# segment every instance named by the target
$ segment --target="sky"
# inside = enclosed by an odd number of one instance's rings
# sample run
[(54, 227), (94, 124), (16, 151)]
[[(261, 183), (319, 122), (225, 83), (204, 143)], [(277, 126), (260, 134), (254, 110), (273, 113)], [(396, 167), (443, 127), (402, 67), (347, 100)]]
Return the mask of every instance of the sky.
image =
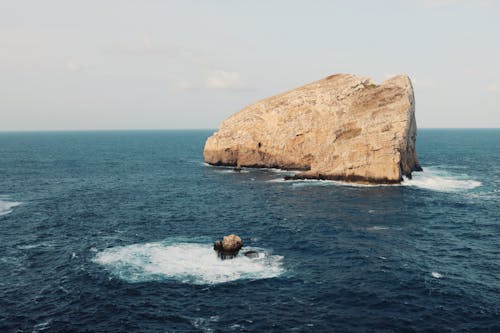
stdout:
[(178, 0), (122, 0), (50, 1), (0, 0), (0, 131), (49, 130), (174, 129), (217, 128), (224, 119), (251, 103), (336, 73), (348, 73), (370, 77), (379, 82), (398, 74), (409, 74), (415, 91), (417, 124), (419, 128), (500, 127), (500, 0), (427, 0), (371, 1), (351, 0), (308, 1)]

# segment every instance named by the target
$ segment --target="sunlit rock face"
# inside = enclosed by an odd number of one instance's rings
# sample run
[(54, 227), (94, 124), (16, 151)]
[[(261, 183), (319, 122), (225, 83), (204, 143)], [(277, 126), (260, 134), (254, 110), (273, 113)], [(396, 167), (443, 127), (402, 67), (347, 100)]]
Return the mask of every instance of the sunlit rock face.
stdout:
[(221, 124), (220, 129), (207, 139), (204, 150), (205, 162), (214, 165), (226, 165), (238, 167), (271, 167), (304, 170), (293, 177), (339, 180), (368, 183), (400, 183), (404, 176), (411, 177), (411, 172), (421, 170), (416, 156), (415, 143), (416, 138), (415, 103), (412, 85), (408, 75), (399, 75), (376, 85), (371, 79), (348, 74), (336, 74), (281, 94), (264, 99), (248, 106), (228, 118)]
[(231, 234), (224, 237), (222, 241), (218, 240), (214, 243), (214, 249), (222, 259), (230, 259), (236, 256), (243, 245), (242, 239), (238, 235)]

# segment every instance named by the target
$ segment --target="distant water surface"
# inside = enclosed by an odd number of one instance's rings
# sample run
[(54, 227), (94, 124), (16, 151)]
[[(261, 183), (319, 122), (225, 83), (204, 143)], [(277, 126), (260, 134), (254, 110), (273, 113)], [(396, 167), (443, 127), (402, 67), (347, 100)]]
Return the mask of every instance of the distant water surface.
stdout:
[[(417, 149), (424, 171), (399, 186), (365, 186), (323, 181), (282, 181), (287, 172), (267, 169), (246, 169), (237, 174), (230, 168), (215, 168), (203, 164), (202, 148), (211, 131), (155, 131), (0, 133), (0, 332), (239, 332), (404, 332), (500, 332), (500, 130), (418, 130)], [(215, 239), (229, 233), (242, 235), (246, 247), (259, 252), (259, 257), (219, 261), (210, 246)]]

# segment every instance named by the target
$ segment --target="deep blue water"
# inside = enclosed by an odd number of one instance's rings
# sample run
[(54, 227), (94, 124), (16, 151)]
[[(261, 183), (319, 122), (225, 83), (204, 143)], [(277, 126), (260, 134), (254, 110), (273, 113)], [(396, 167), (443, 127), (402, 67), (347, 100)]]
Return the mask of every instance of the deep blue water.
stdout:
[[(305, 181), (281, 182), (284, 173), (271, 170), (245, 170), (241, 173), (203, 165), (202, 148), (209, 131), (55, 132), (51, 133), (0, 133), (0, 332), (213, 332), (243, 331), (248, 332), (500, 332), (500, 130), (419, 130), (417, 152), (425, 171), (403, 186), (349, 186), (332, 182)], [(261, 258), (218, 261), (210, 243), (228, 233), (241, 235), (247, 247), (259, 250)]]

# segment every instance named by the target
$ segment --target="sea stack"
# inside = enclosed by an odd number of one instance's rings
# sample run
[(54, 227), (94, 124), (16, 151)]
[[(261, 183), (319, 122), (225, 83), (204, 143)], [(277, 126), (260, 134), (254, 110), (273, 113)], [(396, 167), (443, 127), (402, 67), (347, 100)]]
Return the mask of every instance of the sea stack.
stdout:
[(236, 256), (243, 245), (241, 238), (236, 235), (232, 234), (230, 235), (224, 236), (222, 241), (218, 240), (214, 242), (214, 249), (222, 259), (230, 259)]
[(207, 139), (204, 150), (204, 159), (208, 164), (240, 167), (264, 167), (303, 170), (293, 178), (329, 179), (365, 183), (391, 184), (402, 182), (403, 176), (411, 177), (412, 171), (421, 171), (416, 155), (415, 145), (417, 129), (415, 117), (415, 100), (412, 85), (408, 75), (397, 75), (377, 85), (369, 78), (346, 74), (335, 74), (320, 80), (275, 96), (264, 99), (248, 106), (228, 118), (221, 124), (220, 129)]

